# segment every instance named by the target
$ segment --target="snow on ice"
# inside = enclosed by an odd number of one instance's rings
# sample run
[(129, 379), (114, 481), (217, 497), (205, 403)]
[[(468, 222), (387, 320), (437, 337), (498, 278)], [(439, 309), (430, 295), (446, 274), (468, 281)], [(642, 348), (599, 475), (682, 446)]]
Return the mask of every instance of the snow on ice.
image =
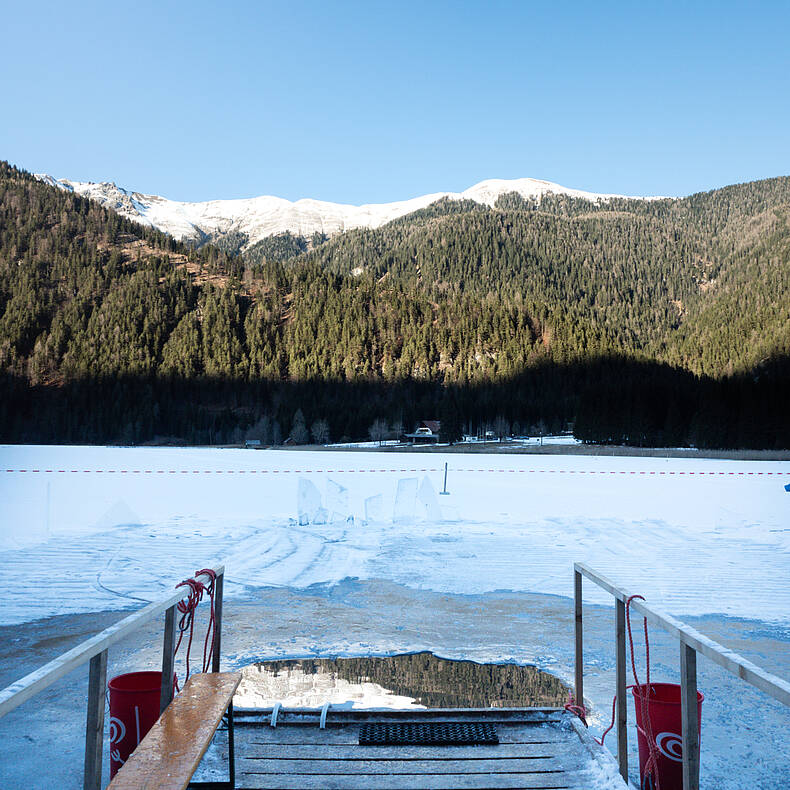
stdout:
[[(790, 497), (783, 489), (790, 476), (790, 463), (617, 457), (338, 452), (11, 446), (2, 448), (0, 546), (7, 558), (0, 623), (11, 624), (51, 615), (133, 606), (214, 559), (226, 563), (231, 596), (255, 587), (331, 584), (348, 577), (387, 579), (420, 589), (466, 594), (505, 590), (571, 595), (573, 561), (584, 561), (677, 616), (716, 613), (790, 624), (790, 587), (774, 583), (790, 571)], [(445, 462), (449, 463), (448, 497), (437, 497)], [(587, 586), (589, 600), (608, 604), (607, 596)]]

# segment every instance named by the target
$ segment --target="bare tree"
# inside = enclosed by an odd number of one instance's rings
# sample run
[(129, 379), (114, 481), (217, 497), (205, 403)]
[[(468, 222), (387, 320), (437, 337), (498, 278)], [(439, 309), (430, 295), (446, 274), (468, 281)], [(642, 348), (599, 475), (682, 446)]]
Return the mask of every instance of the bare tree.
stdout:
[(314, 443), (319, 444), (326, 444), (329, 440), (330, 433), (329, 430), (329, 425), (327, 421), (323, 419), (318, 419), (311, 425), (311, 431)]
[(377, 418), (370, 427), (368, 432), (371, 439), (378, 442), (380, 447), (382, 441), (387, 437), (389, 431), (386, 421), (380, 418)]
[(403, 423), (401, 419), (396, 419), (391, 423), (390, 428), (390, 432), (391, 438), (395, 439), (400, 441), (404, 431)]

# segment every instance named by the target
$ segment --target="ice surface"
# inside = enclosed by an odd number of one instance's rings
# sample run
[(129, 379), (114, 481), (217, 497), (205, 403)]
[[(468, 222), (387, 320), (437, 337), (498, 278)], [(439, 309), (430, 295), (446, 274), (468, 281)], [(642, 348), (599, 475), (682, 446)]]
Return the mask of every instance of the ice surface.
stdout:
[(368, 497), (364, 500), (365, 514), (365, 522), (381, 522), (384, 517), (384, 500), (382, 494), (376, 494), (376, 495)]
[(418, 478), (406, 478), (398, 481), (393, 512), (393, 523), (398, 524), (407, 524), (412, 522), (415, 516), (416, 500), (418, 484)]
[[(675, 615), (718, 613), (790, 624), (790, 586), (775, 583), (790, 576), (790, 498), (783, 488), (790, 479), (790, 463), (683, 459), (562, 456), (230, 450), (205, 449), (0, 446), (0, 545), (5, 561), (5, 583), (0, 594), (0, 625), (54, 615), (135, 606), (214, 560), (228, 565), (228, 595), (241, 595), (252, 588), (336, 583), (346, 578), (386, 579), (415, 588), (474, 595), (498, 589), (572, 595), (572, 561), (584, 561)], [(441, 497), (441, 518), (432, 505), (447, 462), (449, 496)], [(330, 523), (329, 500), (355, 520)], [(609, 604), (607, 595), (585, 584), (586, 599)]]
[[(299, 525), (306, 525), (316, 521), (316, 516), (321, 508), (322, 502), (320, 493), (318, 489), (312, 481), (300, 476), (298, 483), (297, 500), (297, 507), (298, 521)], [(318, 523), (325, 523), (326, 519), (324, 518)]]
[(326, 488), (327, 492), (326, 499), (326, 508), (330, 516), (330, 521), (345, 521), (350, 517), (349, 498), (349, 492), (346, 487), (331, 479), (328, 479)]
[(442, 513), (438, 501), (436, 492), (429, 478), (426, 475), (423, 479), (418, 492), (417, 499), (421, 517), (432, 522), (438, 522), (442, 521)]

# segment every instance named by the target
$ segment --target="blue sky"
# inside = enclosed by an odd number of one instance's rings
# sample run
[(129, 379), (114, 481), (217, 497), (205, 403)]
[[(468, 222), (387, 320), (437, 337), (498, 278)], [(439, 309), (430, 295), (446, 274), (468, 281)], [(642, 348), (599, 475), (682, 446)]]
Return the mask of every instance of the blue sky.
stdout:
[(0, 64), (3, 116), (0, 122), (0, 156), (29, 170), (80, 180), (111, 180), (126, 187), (186, 201), (274, 194), (290, 199), (309, 197), (348, 203), (385, 202), (442, 190), (461, 190), (485, 178), (538, 177), (581, 189), (630, 194), (684, 194), (732, 183), (790, 173), (790, 2), (476, 2), (229, 2), (43, 3), (33, 0), (4, 6)]

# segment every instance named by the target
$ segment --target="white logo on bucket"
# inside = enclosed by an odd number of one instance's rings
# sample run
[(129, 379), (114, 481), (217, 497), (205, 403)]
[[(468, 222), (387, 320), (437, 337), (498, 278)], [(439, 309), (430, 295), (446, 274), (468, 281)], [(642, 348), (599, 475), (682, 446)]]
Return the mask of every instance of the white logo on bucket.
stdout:
[(123, 740), (126, 734), (126, 730), (125, 726), (121, 720), (115, 717), (110, 717), (109, 728), (110, 744), (118, 743)]
[(666, 757), (677, 762), (682, 762), (682, 737), (672, 732), (661, 732), (656, 737), (656, 744), (661, 753)]

